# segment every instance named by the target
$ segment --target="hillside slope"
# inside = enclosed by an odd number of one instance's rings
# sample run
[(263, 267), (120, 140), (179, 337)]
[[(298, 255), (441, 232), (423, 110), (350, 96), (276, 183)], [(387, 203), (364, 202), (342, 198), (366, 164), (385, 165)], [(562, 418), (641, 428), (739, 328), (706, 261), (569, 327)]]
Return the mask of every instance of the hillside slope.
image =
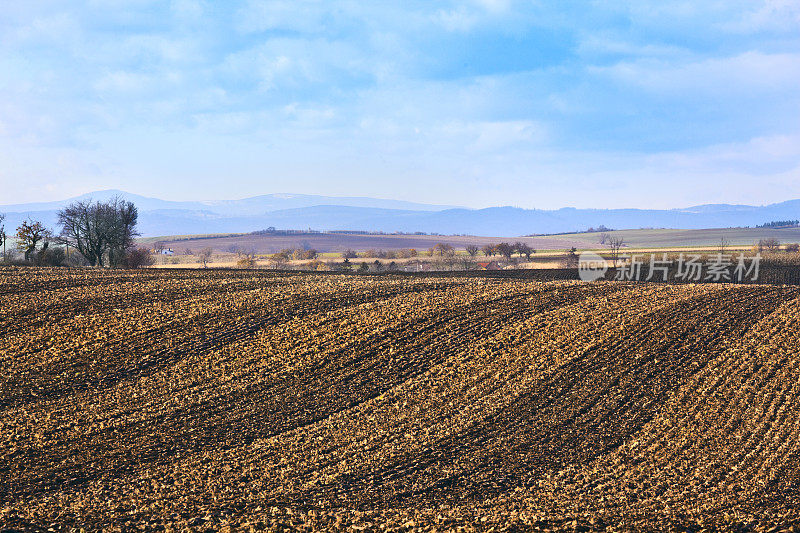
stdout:
[(453, 278), (409, 278), (274, 274), (261, 272), (115, 272), (9, 269), (0, 271), (0, 458), (0, 525), (99, 528), (169, 527), (198, 529), (307, 527), (409, 530), (414, 527), (539, 528), (600, 530), (684, 527), (741, 530), (794, 523), (800, 516), (800, 305), (800, 289), (787, 287), (546, 282)]
[(671, 228), (694, 229), (754, 226), (777, 220), (795, 220), (800, 218), (800, 199), (762, 206), (717, 204), (674, 209), (588, 209), (564, 208), (554, 210), (528, 209), (507, 206), (469, 209), (392, 200), (357, 197), (333, 197), (291, 194), (272, 194), (237, 200), (219, 200), (200, 202), (168, 201), (112, 190), (92, 193), (63, 201), (0, 206), (0, 213), (7, 214), (6, 227), (14, 229), (24, 220), (30, 217), (41, 221), (51, 228), (57, 226), (57, 211), (72, 200), (92, 198), (98, 200), (119, 195), (134, 202), (139, 208), (139, 231), (146, 237), (174, 235), (225, 233), (245, 233), (269, 228), (326, 231), (341, 230), (396, 232), (418, 232), (486, 236), (514, 236), (582, 231), (600, 225), (620, 229), (643, 228)]

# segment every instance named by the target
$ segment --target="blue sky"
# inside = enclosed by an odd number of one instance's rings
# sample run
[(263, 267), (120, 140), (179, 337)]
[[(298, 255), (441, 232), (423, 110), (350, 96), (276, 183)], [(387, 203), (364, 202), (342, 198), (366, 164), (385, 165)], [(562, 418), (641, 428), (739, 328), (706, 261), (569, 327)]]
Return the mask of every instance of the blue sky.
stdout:
[(514, 205), (524, 207), (679, 207), (703, 203), (771, 203), (800, 197), (800, 5), (793, 1), (720, 1), (520, 2), (509, 0), (458, 2), (211, 1), (90, 0), (7, 3), (0, 17), (0, 204), (60, 199), (94, 190), (112, 188), (174, 200), (231, 199), (276, 192), (370, 196), (465, 206)]

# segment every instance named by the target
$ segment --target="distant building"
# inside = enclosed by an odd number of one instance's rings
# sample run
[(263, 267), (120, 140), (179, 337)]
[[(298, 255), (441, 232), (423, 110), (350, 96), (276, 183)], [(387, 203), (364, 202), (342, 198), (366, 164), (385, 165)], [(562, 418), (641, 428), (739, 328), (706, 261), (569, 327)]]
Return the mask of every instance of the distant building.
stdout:
[(411, 272), (430, 271), (431, 267), (430, 263), (422, 261), (417, 260), (413, 260), (406, 263), (402, 266), (402, 270), (407, 272)]
[(495, 261), (491, 261), (489, 262), (478, 262), (477, 264), (478, 270), (502, 270), (502, 267)]
[(161, 255), (174, 255), (174, 251), (172, 250), (173, 249), (167, 248), (160, 251)]

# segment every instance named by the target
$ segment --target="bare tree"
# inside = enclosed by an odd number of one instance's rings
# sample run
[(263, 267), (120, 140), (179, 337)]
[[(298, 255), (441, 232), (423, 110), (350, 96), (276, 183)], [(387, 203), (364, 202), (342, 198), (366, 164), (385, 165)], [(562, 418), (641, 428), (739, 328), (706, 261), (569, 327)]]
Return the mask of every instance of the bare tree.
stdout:
[(729, 245), (729, 241), (723, 236), (721, 236), (719, 241), (718, 244), (718, 250), (720, 254), (724, 254), (726, 249)]
[(465, 246), (465, 250), (469, 256), (474, 258), (478, 253), (480, 248), (476, 245), (472, 244)]
[(342, 258), (347, 259), (357, 258), (357, 253), (353, 250), (348, 248), (348, 249), (341, 253)]
[(616, 268), (620, 253), (620, 249), (624, 244), (624, 239), (621, 237), (616, 237), (612, 236), (607, 239), (607, 242), (610, 248), (613, 265)]
[(780, 243), (777, 239), (773, 238), (763, 239), (763, 240), (759, 241), (759, 244), (762, 249), (765, 248), (770, 252), (774, 252), (780, 248)]
[(241, 251), (238, 255), (238, 259), (236, 264), (238, 268), (244, 268), (249, 269), (257, 267), (257, 261), (256, 257), (255, 250), (252, 248), (246, 251)]
[(207, 265), (210, 259), (212, 254), (212, 250), (209, 246), (200, 250), (197, 255), (199, 260), (202, 264), (203, 268), (207, 268)]
[(455, 256), (455, 250), (451, 245), (444, 243), (437, 243), (430, 251), (430, 256), (451, 257)]
[(606, 232), (604, 232), (600, 234), (599, 243), (602, 245), (607, 243), (607, 242), (610, 238), (610, 234)]
[(6, 244), (7, 236), (6, 238), (5, 228), (3, 223), (5, 219), (5, 214), (0, 213), (0, 244), (3, 248), (3, 261), (6, 261)]
[(140, 234), (136, 230), (138, 218), (138, 210), (133, 203), (117, 197), (104, 204), (106, 223), (109, 265), (116, 267), (123, 265), (128, 251), (134, 247), (134, 238)]
[(486, 244), (488, 245), (484, 245), (481, 249), (482, 253), (487, 257), (496, 255), (496, 245), (492, 244)]
[(499, 254), (503, 256), (508, 260), (510, 260), (512, 255), (515, 251), (515, 247), (507, 242), (502, 242), (496, 245), (495, 249)]
[(124, 266), (125, 254), (134, 246), (134, 238), (137, 234), (136, 227), (138, 216), (138, 210), (132, 202), (124, 201), (118, 196), (106, 202), (77, 201), (58, 212), (58, 218), (61, 229), (61, 240), (77, 249), (92, 266), (103, 266), (106, 256), (110, 266)]
[(521, 242), (519, 242), (514, 245), (515, 249), (520, 256), (524, 255), (528, 261), (530, 261), (531, 255), (535, 253), (535, 250), (528, 245)]

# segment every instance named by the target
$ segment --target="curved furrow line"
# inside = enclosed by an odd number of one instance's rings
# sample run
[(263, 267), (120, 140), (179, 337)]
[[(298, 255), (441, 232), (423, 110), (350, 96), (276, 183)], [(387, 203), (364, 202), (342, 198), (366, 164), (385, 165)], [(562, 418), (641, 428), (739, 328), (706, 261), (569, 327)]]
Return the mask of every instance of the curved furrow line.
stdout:
[[(259, 300), (223, 301), (221, 307), (216, 306), (199, 313), (190, 310), (190, 315), (163, 321), (159, 315), (146, 317), (149, 323), (156, 324), (151, 328), (138, 326), (133, 334), (129, 333), (132, 320), (122, 320), (128, 327), (120, 333), (117, 339), (105, 338), (100, 345), (94, 340), (79, 342), (75, 348), (79, 353), (66, 351), (62, 347), (59, 351), (68, 363), (68, 367), (59, 366), (49, 357), (47, 367), (37, 375), (37, 392), (17, 387), (19, 380), (15, 379), (12, 371), (5, 375), (0, 386), (0, 408), (83, 391), (113, 386), (120, 381), (140, 378), (175, 363), (187, 354), (200, 353), (247, 338), (269, 325), (276, 325), (296, 317), (303, 317), (359, 302), (379, 301), (403, 293), (400, 287), (388, 291), (364, 292), (345, 299), (335, 292), (318, 294), (314, 306), (287, 298), (284, 305), (265, 311)], [(80, 324), (76, 324), (73, 339), (100, 334), (105, 325), (101, 322), (87, 332)], [(120, 364), (119, 357), (128, 353), (136, 353), (139, 357), (134, 361)], [(22, 361), (27, 353), (16, 350), (6, 356), (12, 360)], [(75, 380), (76, 375), (86, 376), (88, 363), (95, 378)], [(436, 290), (442, 286), (426, 284), (414, 290)], [(174, 307), (162, 307), (162, 311), (172, 316)], [(77, 361), (86, 360), (85, 366), (76, 366)], [(119, 321), (110, 317), (111, 325)], [(254, 317), (246, 321), (243, 316)], [(27, 344), (34, 343), (29, 338)]]
[[(455, 529), (480, 523), (485, 530), (569, 529), (668, 530), (751, 530), (800, 515), (791, 498), (800, 495), (800, 418), (796, 405), (800, 384), (798, 289), (764, 286), (549, 282), (450, 277), (296, 275), (259, 272), (154, 272), (138, 278), (125, 273), (29, 270), (0, 281), (0, 302), (19, 302), (19, 308), (4, 316), (12, 333), (0, 339), (0, 360), (9, 370), (0, 380), (0, 401), (11, 399), (0, 413), (0, 494), (7, 495), (0, 517), (86, 529), (233, 529), (290, 527), (323, 530), (378, 527)], [(28, 300), (24, 279), (44, 293), (38, 304)], [(68, 309), (82, 309), (83, 317), (70, 317)]]
[[(725, 382), (731, 380), (733, 374), (722, 368), (715, 368), (711, 366), (705, 371), (716, 378), (711, 384), (710, 391), (703, 392), (687, 384), (686, 390), (700, 392), (694, 408), (686, 413), (684, 402), (678, 402), (675, 407), (687, 416), (669, 424), (670, 430), (664, 438), (650, 441), (649, 445), (672, 453), (665, 455), (656, 451), (653, 460), (662, 465), (680, 465), (685, 463), (683, 458), (698, 454), (697, 450), (706, 454), (704, 460), (697, 457), (692, 460), (704, 465), (704, 471), (712, 470), (717, 473), (705, 474), (694, 473), (704, 477), (706, 483), (714, 483), (729, 467), (719, 465), (713, 461), (709, 462), (707, 454), (718, 447), (723, 448), (727, 464), (742, 464), (737, 460), (732, 461), (728, 458), (737, 450), (737, 446), (730, 442), (720, 443), (719, 438), (710, 438), (702, 437), (705, 431), (711, 431), (720, 425), (715, 423), (700, 430), (700, 436), (692, 429), (691, 419), (698, 417), (702, 420), (714, 421), (720, 420), (722, 424), (733, 417), (719, 414), (725, 411), (720, 407), (714, 407), (714, 402), (708, 402), (709, 397), (713, 399), (717, 388), (737, 390), (736, 386)], [(685, 431), (691, 432), (693, 438), (687, 439), (679, 434)], [(648, 431), (652, 435), (665, 433), (658, 429), (652, 428)], [(717, 361), (728, 361), (727, 352)], [(710, 493), (717, 489), (707, 486), (706, 491)], [(706, 407), (706, 414), (701, 414), (702, 410), (699, 406)], [(684, 442), (682, 446), (675, 447), (674, 443)], [(698, 376), (700, 383), (704, 378)], [(740, 345), (734, 343), (734, 348)], [(713, 413), (707, 413), (713, 409)]]
[[(796, 361), (784, 352), (782, 359), (766, 367), (762, 363), (758, 363), (758, 370), (756, 374), (736, 371), (739, 369), (720, 369), (719, 376), (727, 376), (725, 380), (719, 379), (707, 394), (715, 394), (715, 391), (722, 389), (740, 390), (744, 389), (749, 391), (743, 400), (733, 405), (729, 417), (734, 418), (745, 409), (767, 412), (764, 406), (773, 402), (775, 391), (768, 385), (773, 383), (778, 368), (784, 368), (787, 363), (792, 363)], [(749, 437), (739, 445), (741, 449), (734, 454), (736, 455), (752, 453), (752, 445), (762, 442), (761, 433), (758, 429), (749, 433)], [(764, 341), (761, 337), (756, 336), (748, 341), (753, 346), (745, 349), (751, 353), (757, 353)], [(752, 426), (755, 422), (757, 428), (761, 426), (766, 422), (758, 418), (754, 421), (751, 416), (746, 416)], [(762, 406), (758, 409), (756, 399), (761, 398), (759, 402)], [(746, 363), (752, 370), (752, 363)], [(749, 384), (757, 379), (757, 383)], [(728, 454), (735, 450), (727, 450)], [(736, 360), (729, 357), (728, 361)], [(767, 371), (765, 377), (763, 371)], [(702, 405), (703, 401), (697, 404)]]
[[(630, 391), (626, 389), (626, 393), (627, 391), (629, 394)], [(583, 431), (582, 434), (585, 434)]]
[[(471, 438), (473, 436), (467, 435), (465, 435), (464, 438), (460, 439), (459, 438), (459, 442), (463, 441), (466, 442), (475, 442), (475, 439)], [(391, 469), (396, 467), (393, 464), (389, 463), (387, 468)], [(379, 473), (374, 475), (376, 476), (380, 476), (381, 474)], [(481, 443), (477, 443), (476, 446), (478, 445), (482, 445)], [(443, 401), (446, 401), (446, 398), (444, 398)], [(415, 466), (419, 466), (419, 463), (418, 465)], [(467, 401), (469, 400), (464, 400)], [(399, 467), (402, 468), (404, 467)]]
[[(234, 396), (230, 398), (231, 401), (234, 405), (246, 398), (252, 402), (258, 402), (259, 398), (253, 395), (253, 391), (249, 389), (246, 393), (239, 396)], [(212, 401), (208, 401), (205, 408), (199, 413), (203, 415), (207, 414), (207, 411), (212, 409), (217, 410), (224, 414), (226, 410), (224, 405), (220, 405)], [(270, 409), (268, 411), (273, 419), (280, 420), (285, 419), (285, 415), (281, 414), (287, 411), (284, 404), (283, 409), (280, 408)], [(185, 423), (188, 417), (186, 412), (175, 412), (175, 418), (171, 417), (165, 422), (169, 423), (173, 423), (177, 420), (181, 420)], [(452, 321), (452, 317), (447, 317), (444, 319), (437, 317), (433, 324), (435, 325), (442, 326), (444, 322), (449, 320)], [(301, 386), (286, 387), (290, 390), (302, 390), (306, 389), (312, 391), (320, 389), (312, 387), (308, 388)], [(502, 321), (508, 319), (508, 314), (499, 314), (492, 318), (498, 321)], [(201, 436), (193, 436), (192, 441), (194, 443), (202, 442), (207, 439)], [(431, 350), (438, 350), (440, 342), (434, 342), (429, 345)], [(470, 319), (470, 313), (466, 312), (462, 309), (459, 314), (466, 317), (470, 320), (474, 320), (474, 317)], [(151, 450), (151, 456), (157, 456), (161, 455), (161, 451), (157, 450)], [(225, 427), (229, 427), (234, 420), (225, 420), (224, 425)], [(209, 440), (211, 444), (218, 442), (218, 438)], [(244, 435), (237, 433), (237, 435), (245, 440), (247, 440)], [(260, 409), (263, 409), (267, 406), (261, 402)], [(302, 405), (302, 401), (296, 402), (292, 405)], [(537, 312), (537, 308), (531, 308), (530, 312)], [(439, 328), (430, 328), (430, 326), (426, 326), (427, 329), (439, 330)], [(209, 432), (209, 427), (206, 425), (205, 431)], [(497, 301), (490, 301), (489, 303), (497, 304)], [(325, 412), (323, 416), (327, 416), (331, 413)], [(350, 407), (350, 404), (346, 404), (344, 408)], [(25, 464), (25, 461), (20, 461), (20, 464)], [(169, 455), (168, 453), (165, 458), (168, 459)], [(277, 428), (273, 431), (280, 431)], [(420, 342), (425, 343), (424, 339)], [(288, 407), (292, 407), (291, 403)], [(211, 428), (214, 427), (212, 423)], [(475, 327), (472, 328), (474, 331)], [(312, 423), (313, 421), (307, 423)]]

